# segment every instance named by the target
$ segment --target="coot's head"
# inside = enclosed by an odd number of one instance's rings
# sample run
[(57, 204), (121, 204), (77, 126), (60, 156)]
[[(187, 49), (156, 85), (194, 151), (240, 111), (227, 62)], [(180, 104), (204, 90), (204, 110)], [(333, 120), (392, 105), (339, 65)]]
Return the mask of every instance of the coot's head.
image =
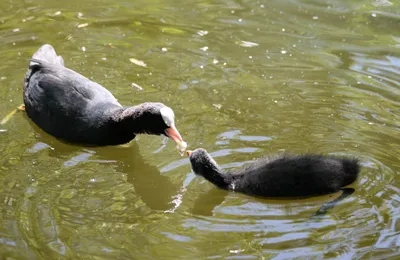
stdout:
[[(143, 103), (140, 110), (140, 128), (138, 133), (143, 133), (157, 135), (164, 135), (170, 138), (178, 144), (178, 145), (183, 143), (182, 137), (178, 131), (175, 126), (175, 118), (173, 110), (161, 103), (149, 103)], [(135, 117), (138, 115), (132, 115)]]
[(220, 169), (218, 165), (215, 161), (208, 153), (205, 149), (201, 148), (199, 148), (193, 151), (187, 151), (187, 155), (189, 155), (189, 157), (191, 164), (193, 172), (197, 175), (199, 175), (204, 176), (214, 172), (220, 172)]

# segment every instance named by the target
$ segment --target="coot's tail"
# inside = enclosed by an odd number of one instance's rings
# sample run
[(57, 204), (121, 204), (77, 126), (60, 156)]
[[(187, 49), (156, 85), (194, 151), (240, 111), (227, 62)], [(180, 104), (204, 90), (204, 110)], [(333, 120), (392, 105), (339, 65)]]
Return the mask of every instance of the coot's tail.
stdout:
[(343, 185), (344, 186), (346, 186), (354, 182), (358, 177), (358, 175), (360, 170), (359, 161), (356, 159), (342, 159), (343, 170), (345, 174), (345, 179)]
[[(38, 51), (35, 52), (32, 58), (31, 59), (44, 61), (48, 63), (53, 64), (64, 66), (64, 61), (62, 57), (57, 55), (54, 49), (51, 45), (47, 44), (41, 46)], [(34, 63), (34, 61), (31, 61), (31, 67)]]
[(64, 66), (64, 61), (62, 57), (57, 55), (54, 49), (51, 45), (47, 44), (46, 44), (42, 46), (34, 53), (34, 54), (30, 62), (29, 67), (24, 79), (24, 93), (27, 88), (28, 88), (30, 79), (37, 70), (36, 68), (35, 70), (35, 66), (39, 65), (41, 61), (46, 62), (44, 63), (59, 65)]

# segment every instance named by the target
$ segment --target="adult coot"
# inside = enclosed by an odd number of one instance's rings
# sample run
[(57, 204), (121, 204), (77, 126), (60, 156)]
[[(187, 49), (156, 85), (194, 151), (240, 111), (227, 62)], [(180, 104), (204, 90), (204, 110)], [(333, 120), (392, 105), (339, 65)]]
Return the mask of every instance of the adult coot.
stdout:
[(173, 110), (161, 103), (146, 102), (132, 107), (123, 107), (107, 89), (76, 72), (65, 67), (63, 58), (57, 55), (52, 45), (44, 44), (32, 57), (24, 82), (24, 99), (25, 109), (30, 119), (46, 132), (68, 142), (98, 146), (123, 144), (129, 142), (138, 134), (166, 135), (175, 141), (180, 148), (186, 147), (180, 134), (175, 127)]
[(272, 159), (262, 158), (239, 169), (226, 171), (222, 170), (205, 149), (200, 148), (193, 151), (187, 151), (194, 173), (203, 177), (218, 187), (223, 189), (235, 191), (255, 196), (274, 197), (300, 197), (322, 195), (337, 192), (343, 187), (352, 183), (357, 179), (359, 171), (359, 165), (357, 160), (353, 159), (316, 155), (283, 155)]

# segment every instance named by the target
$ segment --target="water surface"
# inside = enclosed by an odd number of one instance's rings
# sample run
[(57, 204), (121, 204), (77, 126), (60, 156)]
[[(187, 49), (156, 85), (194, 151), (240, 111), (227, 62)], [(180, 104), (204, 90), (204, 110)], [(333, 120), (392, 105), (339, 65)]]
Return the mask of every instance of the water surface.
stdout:
[[(177, 153), (172, 142), (165, 143), (160, 137), (140, 136), (127, 147), (86, 148), (61, 143), (34, 126), (23, 113), (18, 113), (6, 124), (0, 127), (0, 223), (0, 251), (3, 259), (362, 259), (395, 259), (400, 257), (400, 198), (399, 194), (400, 172), (400, 31), (400, 7), (396, 1), (324, 1), (302, 0), (256, 1), (155, 1), (81, 1), (18, 0), (0, 2), (0, 57), (0, 118), (22, 103), (22, 81), (30, 57), (43, 43), (51, 43), (65, 60), (66, 65), (108, 88), (123, 105), (159, 100), (174, 109), (178, 128), (191, 148), (202, 147), (213, 153), (217, 161), (226, 168), (236, 167), (263, 155), (283, 152), (335, 154), (361, 158), (362, 171), (359, 179), (353, 186), (357, 191), (322, 217), (310, 218), (318, 208), (339, 194), (304, 200), (264, 200), (218, 190), (191, 172), (188, 160)], [(146, 67), (135, 64), (132, 59), (145, 62)]]

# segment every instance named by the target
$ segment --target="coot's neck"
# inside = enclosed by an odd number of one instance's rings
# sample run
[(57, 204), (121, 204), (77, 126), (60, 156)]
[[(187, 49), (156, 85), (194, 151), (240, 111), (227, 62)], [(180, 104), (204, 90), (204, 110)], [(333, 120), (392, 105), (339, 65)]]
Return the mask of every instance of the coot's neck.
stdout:
[(113, 120), (116, 124), (120, 130), (122, 130), (127, 133), (136, 134), (146, 134), (144, 133), (153, 134), (150, 129), (146, 127), (151, 122), (151, 118), (153, 110), (152, 103), (146, 102), (148, 103), (143, 103), (139, 105), (125, 108), (120, 111), (114, 115)]
[(208, 162), (206, 167), (205, 167), (201, 173), (202, 176), (209, 181), (218, 187), (224, 189), (228, 189), (230, 184), (231, 184), (231, 179), (229, 175), (225, 174), (225, 173), (216, 163), (212, 162)]
[(158, 128), (153, 124), (158, 120), (154, 120), (155, 103), (144, 103), (139, 105), (125, 108), (117, 107), (112, 107), (107, 111), (102, 110), (105, 114), (103, 115), (107, 121), (105, 124), (97, 126), (108, 128), (103, 132), (107, 134), (101, 138), (107, 141), (106, 145), (114, 145), (123, 144), (131, 141), (138, 134), (151, 134), (158, 135), (163, 134), (156, 131)]

